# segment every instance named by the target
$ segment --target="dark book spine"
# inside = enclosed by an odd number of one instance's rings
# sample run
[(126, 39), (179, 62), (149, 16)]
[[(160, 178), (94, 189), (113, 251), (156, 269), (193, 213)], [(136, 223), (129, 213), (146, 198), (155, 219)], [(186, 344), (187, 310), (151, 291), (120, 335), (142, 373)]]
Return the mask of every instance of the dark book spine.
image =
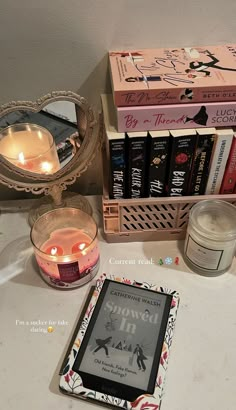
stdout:
[(198, 138), (197, 147), (194, 156), (192, 168), (192, 172), (189, 185), (189, 195), (204, 195), (206, 188), (209, 172), (209, 168), (215, 137), (214, 133), (210, 135), (199, 135)]
[(139, 137), (137, 138), (128, 138), (128, 198), (139, 198), (147, 196), (147, 190), (145, 186), (146, 168), (146, 161), (147, 141), (147, 137)]
[(148, 195), (151, 197), (159, 197), (164, 195), (166, 178), (167, 165), (168, 161), (169, 149), (169, 144), (170, 136), (162, 136), (164, 137), (150, 138), (149, 153), (149, 170), (148, 175), (149, 173)]
[(167, 181), (167, 185), (166, 196), (183, 196), (188, 194), (188, 187), (191, 167), (195, 148), (196, 142), (196, 135), (184, 135), (177, 137), (173, 137), (171, 149), (171, 153), (169, 165), (169, 173)]
[(60, 163), (61, 162), (67, 158), (67, 157), (71, 155), (73, 150), (73, 146), (70, 141), (66, 140), (65, 142), (60, 142), (57, 146), (57, 152)]
[(109, 140), (110, 164), (111, 171), (110, 186), (110, 191), (109, 195), (111, 199), (121, 199), (126, 197), (126, 192), (125, 188), (126, 182), (126, 157), (125, 159), (126, 151), (126, 143), (125, 139)]

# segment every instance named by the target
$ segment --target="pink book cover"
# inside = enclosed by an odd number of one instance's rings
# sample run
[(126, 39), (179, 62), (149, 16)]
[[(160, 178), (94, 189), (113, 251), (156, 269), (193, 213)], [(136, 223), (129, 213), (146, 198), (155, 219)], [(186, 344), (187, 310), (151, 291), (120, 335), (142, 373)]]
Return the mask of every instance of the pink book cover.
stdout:
[(220, 191), (221, 194), (229, 194), (234, 193), (234, 188), (236, 188), (236, 134), (234, 134), (234, 136), (230, 151), (229, 157), (227, 162), (225, 171)]
[(183, 102), (197, 102), (232, 101), (236, 100), (236, 44), (224, 44), (226, 45), (195, 47), (150, 49), (113, 51), (109, 52), (110, 70), (115, 106), (130, 106), (164, 104), (175, 104)]
[(236, 101), (232, 102), (223, 102), (207, 103), (203, 104), (199, 103), (185, 104), (159, 105), (127, 107), (115, 107), (116, 112), (117, 128), (119, 132), (151, 130), (158, 130), (191, 128), (232, 126), (236, 126)]

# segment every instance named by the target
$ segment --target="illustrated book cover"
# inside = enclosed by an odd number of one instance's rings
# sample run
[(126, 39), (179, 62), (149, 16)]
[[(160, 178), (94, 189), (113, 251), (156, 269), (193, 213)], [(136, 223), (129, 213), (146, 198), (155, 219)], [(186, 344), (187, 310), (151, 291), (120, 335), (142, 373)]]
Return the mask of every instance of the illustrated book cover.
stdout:
[(218, 127), (216, 134), (216, 140), (214, 144), (212, 158), (210, 166), (208, 179), (205, 192), (206, 195), (219, 194), (225, 170), (226, 165), (230, 151), (234, 133), (232, 128), (225, 128), (219, 129)]
[(188, 187), (194, 154), (197, 141), (197, 135), (195, 129), (187, 129), (185, 130), (174, 130), (170, 131), (171, 139), (171, 153), (169, 159), (166, 193), (167, 196), (184, 196), (188, 194)]
[(147, 166), (146, 162), (147, 152), (147, 131), (140, 132), (133, 132), (127, 133), (127, 172), (128, 176), (127, 195), (128, 198), (141, 198), (147, 196), (147, 186), (145, 182), (147, 174)]
[(119, 277), (109, 277), (103, 274), (97, 281), (91, 297), (86, 304), (86, 312), (79, 326), (78, 333), (73, 335), (73, 343), (71, 343), (60, 372), (60, 389), (63, 393), (107, 405), (114, 406), (129, 410), (134, 409), (141, 410), (145, 408), (159, 409), (162, 401), (165, 378), (173, 336), (179, 302), (179, 293), (146, 282), (142, 283)]
[(114, 124), (114, 112), (111, 108), (111, 96), (104, 94), (101, 95), (103, 115), (106, 149), (107, 153), (106, 158), (109, 163), (108, 167), (109, 171), (109, 197), (112, 199), (121, 199), (126, 197), (126, 142), (125, 133), (121, 133), (116, 131)]
[(168, 130), (162, 131), (149, 131), (149, 148), (148, 163), (149, 167), (148, 174), (148, 196), (153, 197), (159, 197), (164, 195), (165, 191), (166, 175), (167, 171), (167, 167), (169, 156), (169, 149), (170, 135)]
[(114, 101), (116, 106), (131, 106), (161, 104), (177, 104), (181, 102), (202, 102), (202, 103), (214, 101), (234, 101), (236, 97), (236, 44), (227, 44), (223, 45), (196, 47), (170, 48), (126, 50), (109, 51), (109, 62), (111, 82), (113, 91)]
[(137, 106), (119, 107), (115, 107), (113, 102), (113, 104), (116, 114), (116, 118), (117, 130), (120, 132), (125, 132), (149, 130), (162, 130), (181, 129), (193, 127), (201, 128), (209, 127), (236, 126), (236, 101), (232, 102), (222, 102), (200, 103), (183, 104), (155, 105)]

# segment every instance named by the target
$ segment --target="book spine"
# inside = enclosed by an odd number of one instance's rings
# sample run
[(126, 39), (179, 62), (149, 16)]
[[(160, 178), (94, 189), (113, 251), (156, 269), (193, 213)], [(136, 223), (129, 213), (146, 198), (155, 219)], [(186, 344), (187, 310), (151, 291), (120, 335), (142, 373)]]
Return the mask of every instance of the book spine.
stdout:
[(189, 190), (188, 195), (204, 195), (206, 188), (209, 171), (211, 157), (215, 138), (214, 134), (210, 135), (198, 135), (196, 148), (192, 165), (192, 169), (189, 186)]
[(206, 188), (205, 194), (208, 195), (215, 194), (219, 194), (222, 181), (231, 146), (233, 134), (221, 135), (217, 134), (216, 141), (214, 145), (213, 151), (213, 155), (210, 167), (209, 175)]
[(57, 153), (60, 163), (65, 160), (65, 159), (71, 155), (72, 155), (73, 147), (73, 146), (69, 140), (64, 141), (66, 142), (61, 142), (56, 146), (57, 150)]
[(232, 126), (236, 126), (236, 101), (232, 102), (227, 102), (199, 104), (182, 104), (160, 105), (141, 106), (129, 107), (116, 107), (117, 128), (119, 132), (137, 131), (154, 130), (176, 129), (208, 127)]
[(147, 196), (145, 185), (146, 167), (146, 162), (147, 140), (147, 136), (139, 138), (128, 138), (128, 198), (141, 198)]
[(111, 199), (121, 199), (126, 197), (126, 191), (125, 187), (126, 183), (126, 143), (125, 138), (123, 139), (113, 140), (109, 140), (110, 169), (111, 170), (110, 179), (109, 195)]
[(171, 149), (171, 153), (169, 165), (169, 173), (167, 182), (166, 193), (167, 196), (182, 196), (187, 195), (188, 191), (188, 186), (192, 161), (196, 144), (196, 135), (184, 136), (185, 135), (173, 138), (172, 143)]
[(220, 194), (229, 194), (234, 193), (234, 189), (236, 186), (236, 135), (234, 135), (233, 141), (231, 147), (229, 157), (226, 166), (225, 172), (223, 178), (223, 179), (220, 190)]
[(170, 136), (164, 136), (162, 137), (154, 137), (150, 139), (149, 155), (149, 159), (148, 163), (149, 165), (148, 178), (149, 179), (148, 186), (148, 196), (153, 197), (159, 197), (164, 195), (165, 186), (166, 178), (166, 174), (169, 152), (169, 144)]
[[(114, 104), (119, 107), (134, 106), (156, 105), (163, 104), (179, 104), (181, 100), (187, 103), (201, 103), (203, 104), (211, 102), (224, 102), (235, 101), (236, 97), (236, 89), (235, 85), (213, 86), (203, 87), (197, 86), (191, 87), (191, 84), (190, 87), (173, 89), (169, 88), (165, 88), (141, 90), (133, 89), (132, 91), (122, 90), (113, 90)], [(183, 100), (182, 97), (186, 97)]]

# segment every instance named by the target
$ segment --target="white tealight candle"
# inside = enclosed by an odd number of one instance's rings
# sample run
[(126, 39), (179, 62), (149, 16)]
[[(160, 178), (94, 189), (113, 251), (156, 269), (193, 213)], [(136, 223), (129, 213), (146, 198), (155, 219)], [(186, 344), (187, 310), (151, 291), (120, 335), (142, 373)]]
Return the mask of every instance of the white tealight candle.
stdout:
[(184, 251), (185, 259), (192, 269), (198, 273), (210, 276), (215, 276), (223, 273), (229, 269), (233, 260), (236, 248), (236, 207), (229, 203), (219, 200), (204, 200), (195, 204), (190, 212)]

